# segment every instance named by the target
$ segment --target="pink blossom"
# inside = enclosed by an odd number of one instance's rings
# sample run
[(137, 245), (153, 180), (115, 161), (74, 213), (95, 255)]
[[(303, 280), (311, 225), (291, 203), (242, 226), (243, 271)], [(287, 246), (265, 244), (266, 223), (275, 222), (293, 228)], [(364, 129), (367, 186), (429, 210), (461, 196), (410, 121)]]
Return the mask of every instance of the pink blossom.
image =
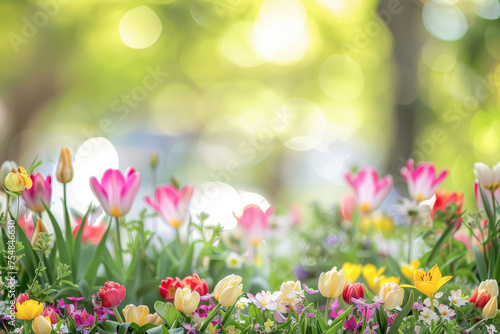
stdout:
[(409, 159), (407, 162), (407, 166), (401, 169), (401, 174), (407, 183), (410, 196), (419, 202), (430, 199), (435, 193), (440, 184), (442, 183), (448, 174), (448, 170), (444, 169), (436, 177), (436, 171), (435, 167), (432, 163), (424, 162), (419, 163), (415, 169), (413, 160)]
[(45, 180), (40, 173), (30, 175), (33, 185), (30, 189), (25, 189), (22, 193), (22, 197), (26, 206), (30, 209), (34, 211), (39, 213), (45, 210), (43, 203), (48, 206), (50, 206), (51, 194), (51, 175), (47, 176)]
[(98, 199), (104, 211), (109, 215), (115, 217), (121, 217), (128, 213), (139, 188), (141, 180), (141, 176), (132, 168), (128, 168), (125, 173), (125, 178), (119, 170), (109, 169), (105, 172), (100, 183), (95, 176), (90, 179), (90, 186), (97, 199)]
[[(101, 223), (94, 225), (89, 224), (88, 219), (85, 223), (83, 228), (81, 241), (85, 243), (87, 242), (97, 245), (99, 243), (107, 229), (106, 225), (101, 222)], [(76, 224), (73, 228), (73, 236), (75, 239), (82, 223), (82, 218), (78, 218)]]
[(353, 189), (355, 193), (357, 204), (361, 211), (366, 213), (371, 212), (378, 208), (391, 190), (393, 181), (391, 176), (380, 177), (376, 169), (369, 167), (365, 167), (359, 171), (355, 178), (351, 172), (346, 172), (345, 177), (347, 181)]
[(146, 197), (144, 201), (159, 213), (166, 223), (170, 224), (173, 228), (179, 228), (188, 216), (189, 210), (189, 205), (193, 192), (193, 188), (191, 185), (187, 185), (179, 190), (174, 185), (164, 185), (158, 187), (155, 192), (155, 198)]
[(246, 206), (243, 210), (242, 214), (239, 218), (235, 213), (234, 215), (238, 222), (238, 224), (245, 232), (245, 236), (250, 242), (253, 246), (257, 246), (264, 237), (270, 228), (270, 218), (274, 212), (274, 208), (271, 206), (264, 212), (261, 208), (253, 204), (251, 204)]

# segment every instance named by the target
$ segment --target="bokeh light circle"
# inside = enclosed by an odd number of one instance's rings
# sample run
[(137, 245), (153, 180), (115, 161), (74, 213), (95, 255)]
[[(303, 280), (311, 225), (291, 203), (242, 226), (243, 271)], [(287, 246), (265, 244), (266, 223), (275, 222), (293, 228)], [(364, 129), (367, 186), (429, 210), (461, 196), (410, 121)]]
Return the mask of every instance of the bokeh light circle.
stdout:
[(279, 139), (283, 145), (293, 150), (302, 151), (310, 150), (316, 148), (323, 141), (327, 126), (327, 121), (321, 109), (311, 101), (303, 99), (292, 99), (283, 104), (278, 111), (275, 123), (275, 127), (278, 134)]
[(444, 41), (440, 41), (433, 38), (429, 38), (425, 44), (423, 48), (422, 59), (426, 65), (433, 70), (437, 72), (447, 72), (454, 68), (457, 59), (455, 50), (453, 46), (448, 42)]
[(299, 60), (304, 54), (307, 48), (309, 41), (309, 33), (306, 24), (307, 17), (305, 9), (302, 3), (296, 0), (265, 0), (260, 10), (259, 15), (253, 27), (253, 32), (256, 50), (260, 54), (267, 59), (279, 62), (287, 62)]
[(208, 226), (215, 226), (219, 224), (226, 229), (231, 229), (235, 227), (237, 222), (233, 214), (234, 213), (240, 214), (242, 208), (240, 196), (234, 188), (228, 184), (221, 182), (206, 182), (197, 186), (194, 191), (190, 204), (190, 213), (192, 218), (195, 223), (200, 223), (198, 216), (202, 213), (208, 214), (209, 216), (204, 223)]
[(450, 41), (457, 40), (463, 37), (467, 31), (468, 25), (465, 15), (458, 7), (452, 4), (446, 4), (433, 1), (427, 1), (424, 5), (422, 15), (424, 25), (430, 34), (440, 39)]
[(338, 54), (330, 57), (323, 63), (318, 77), (320, 89), (328, 96), (333, 99), (340, 101), (351, 101), (358, 97), (363, 92), (365, 79), (361, 68), (355, 60), (345, 55)]
[(74, 162), (74, 177), (71, 183), (68, 184), (70, 188), (68, 193), (79, 194), (71, 199), (72, 207), (84, 213), (90, 203), (96, 205), (100, 204), (92, 192), (89, 185), (90, 179), (93, 176), (97, 177), (99, 180), (107, 169), (117, 169), (119, 165), (119, 160), (117, 151), (110, 141), (102, 137), (96, 137), (85, 141), (78, 149), (75, 155)]
[(146, 6), (140, 6), (132, 9), (124, 14), (119, 23), (119, 31), (121, 39), (126, 46), (136, 49), (144, 49), (154, 44), (158, 40), (163, 28), (162, 24), (157, 14), (150, 8)]
[(267, 61), (255, 51), (255, 46), (253, 32), (253, 24), (249, 21), (241, 21), (231, 26), (224, 34), (221, 45), (222, 52), (227, 59), (238, 66), (245, 67), (250, 67), (257, 66)]

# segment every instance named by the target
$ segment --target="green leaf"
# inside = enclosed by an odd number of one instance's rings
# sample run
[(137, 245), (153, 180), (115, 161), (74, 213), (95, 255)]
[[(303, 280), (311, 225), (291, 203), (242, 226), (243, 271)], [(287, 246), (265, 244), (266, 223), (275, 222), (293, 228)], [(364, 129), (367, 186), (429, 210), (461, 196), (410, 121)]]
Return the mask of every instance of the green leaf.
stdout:
[[(182, 314), (176, 309), (174, 305), (168, 302), (164, 304), (163, 310), (163, 314), (164, 316), (162, 318), (166, 323), (169, 328), (171, 328), (176, 320), (182, 317)], [(155, 304), (155, 310), (160, 314), (158, 309), (156, 309), (156, 303)]]
[(42, 203), (48, 215), (54, 229), (55, 234), (56, 238), (55, 243), (58, 249), (59, 257), (62, 263), (68, 264), (69, 265), (71, 264), (69, 255), (70, 253), (70, 249), (68, 249), (61, 230), (57, 221), (54, 216), (50, 210), (42, 200)]
[(407, 303), (403, 309), (394, 320), (389, 329), (388, 334), (397, 334), (400, 326), (404, 318), (408, 315), (412, 308), (414, 303), (414, 292), (412, 291), (411, 290)]
[(387, 331), (388, 323), (387, 314), (384, 308), (382, 307), (377, 307), (376, 310), (376, 316), (379, 324), (379, 328), (381, 333), (386, 333)]
[(101, 262), (101, 258), (109, 232), (111, 229), (111, 221), (106, 231), (98, 245), (90, 260), (87, 268), (83, 277), (88, 283), (92, 287), (95, 280), (98, 267)]
[(478, 245), (474, 246), (474, 256), (475, 256), (477, 272), (478, 272), (480, 280), (483, 281), (487, 279), (487, 270), (486, 263), (484, 259), (483, 254), (480, 249)]
[(112, 321), (107, 321), (97, 324), (96, 330), (97, 330), (99, 334), (116, 334), (117, 332), (117, 328), (119, 324), (118, 322)]
[(429, 265), (437, 255), (443, 244), (448, 238), (455, 226), (454, 224), (450, 224), (441, 236), (434, 246), (426, 262), (426, 266), (429, 267)]
[(491, 222), (493, 218), (492, 208), (491, 207), (487, 196), (483, 187), (479, 182), (478, 184), (481, 196), (486, 213), (489, 221)]
[(351, 311), (353, 307), (352, 304), (348, 309), (343, 312), (334, 320), (330, 326), (333, 327), (339, 323), (343, 324), (344, 320), (351, 314)]
[(250, 319), (255, 319), (257, 323), (261, 323), (261, 314), (260, 310), (256, 305), (252, 304), (251, 304), (249, 308), (249, 315)]
[(37, 265), (38, 261), (38, 257), (32, 249), (30, 241), (27, 238), (22, 228), (19, 227), (15, 230), (17, 231), (19, 240), (22, 244), (24, 248), (23, 251), (25, 256), (21, 257), (20, 261), (30, 278), (33, 278)]
[(85, 221), (86, 221), (92, 207), (92, 205), (89, 205), (89, 207), (87, 211), (83, 217), (75, 239), (74, 242), (73, 252), (74, 274), (77, 279), (79, 277), (77, 272), (79, 267), (78, 268), (78, 264), (80, 260), (80, 256), (81, 242), (83, 233), (83, 229), (85, 225)]

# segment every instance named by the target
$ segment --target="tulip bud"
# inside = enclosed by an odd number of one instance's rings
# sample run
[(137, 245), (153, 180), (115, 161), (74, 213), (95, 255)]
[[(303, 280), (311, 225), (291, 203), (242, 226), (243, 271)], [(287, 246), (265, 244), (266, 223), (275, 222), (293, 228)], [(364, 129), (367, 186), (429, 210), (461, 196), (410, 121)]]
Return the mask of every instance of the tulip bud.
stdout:
[(174, 303), (175, 307), (181, 312), (188, 315), (196, 311), (200, 301), (200, 296), (198, 292), (191, 292), (191, 288), (188, 286), (183, 288), (177, 289), (175, 294)]
[(159, 160), (159, 156), (157, 151), (155, 151), (151, 154), (150, 159), (150, 166), (154, 171), (157, 168)]
[(496, 296), (492, 297), (483, 309), (482, 314), (484, 318), (489, 319), (495, 318), (498, 312), (498, 301)]
[(50, 320), (45, 317), (41, 315), (40, 315), (34, 319), (32, 325), (32, 327), (33, 331), (37, 334), (49, 334), (51, 333), (53, 329), (51, 325)]
[(40, 237), (39, 233), (43, 233), (48, 231), (47, 230), (41, 219), (39, 217), (37, 224), (36, 223), (36, 228), (32, 235), (32, 238), (31, 243), (32, 247), (35, 247)]
[(114, 308), (119, 306), (119, 305), (124, 299), (126, 295), (126, 291), (125, 287), (117, 283), (108, 281), (99, 290), (99, 294), (102, 301), (102, 305), (106, 308)]
[(32, 186), (32, 179), (28, 176), (27, 172), (23, 167), (19, 166), (17, 172), (13, 167), (10, 173), (6, 177), (4, 183), (6, 189), (15, 192), (22, 192), (25, 188), (30, 189)]
[[(28, 294), (26, 293), (21, 293), (23, 294), (19, 294), (19, 295), (14, 302), (14, 306), (18, 301), (21, 304), (30, 299)], [(17, 309), (14, 310), (17, 312)]]
[(364, 291), (363, 286), (359, 283), (350, 283), (346, 284), (343, 291), (342, 296), (345, 302), (352, 305), (351, 298), (357, 299), (364, 298)]
[(54, 308), (50, 306), (47, 306), (44, 310), (42, 314), (42, 316), (49, 319), (51, 324), (57, 324), (59, 320), (58, 317), (58, 316)]
[(56, 176), (58, 181), (62, 183), (66, 183), (70, 182), (73, 178), (73, 167), (71, 157), (71, 153), (68, 147), (66, 145), (66, 147), (62, 149), (60, 155), (56, 172)]
[(214, 297), (222, 306), (227, 307), (234, 305), (240, 294), (243, 288), (242, 281), (242, 277), (238, 275), (231, 274), (219, 281), (214, 290)]
[(484, 289), (488, 291), (492, 297), (498, 297), (498, 292), (499, 294), (498, 288), (498, 284), (496, 280), (494, 279), (489, 279), (485, 281), (480, 283), (479, 287), (480, 291), (482, 289)]
[(404, 290), (396, 283), (394, 282), (384, 283), (379, 292), (379, 299), (384, 301), (383, 306), (388, 310), (392, 310), (398, 306), (402, 305), (403, 300), (404, 296)]
[(346, 277), (343, 268), (338, 272), (336, 267), (334, 267), (329, 271), (320, 275), (318, 285), (320, 292), (324, 297), (331, 298), (335, 298), (339, 296), (343, 291), (344, 287), (346, 283)]

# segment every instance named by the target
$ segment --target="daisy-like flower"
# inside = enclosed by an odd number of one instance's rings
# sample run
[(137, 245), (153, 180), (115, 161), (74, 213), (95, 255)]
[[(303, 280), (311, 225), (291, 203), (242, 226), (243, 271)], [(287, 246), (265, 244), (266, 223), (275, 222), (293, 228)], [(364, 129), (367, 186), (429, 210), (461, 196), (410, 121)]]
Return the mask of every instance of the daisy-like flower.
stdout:
[(486, 325), (486, 333), (490, 334), (494, 334), (498, 332), (497, 331), (494, 325)]
[(260, 309), (267, 309), (273, 311), (277, 309), (280, 303), (282, 292), (280, 291), (275, 291), (273, 294), (269, 291), (263, 291), (259, 293), (257, 293), (254, 297), (251, 293), (247, 293), (250, 301), (254, 304)]
[(454, 306), (458, 307), (462, 306), (466, 304), (466, 300), (462, 298), (461, 294), (461, 290), (460, 289), (456, 291), (455, 290), (451, 290), (450, 292), (450, 296), (448, 298), (448, 299)]
[(394, 205), (391, 207), (393, 215), (395, 216), (396, 220), (401, 222), (404, 224), (409, 224), (414, 221), (421, 223), (425, 226), (430, 226), (432, 223), (431, 212), (436, 199), (434, 195), (431, 199), (423, 201), (419, 203), (417, 201), (404, 198), (402, 200), (399, 204)]
[(243, 259), (241, 256), (234, 252), (231, 252), (226, 258), (225, 263), (227, 268), (232, 269), (241, 269), (243, 264)]
[(439, 305), (438, 309), (442, 318), (445, 320), (449, 320), (453, 317), (455, 316), (455, 311), (447, 306), (443, 304), (442, 304), (440, 305)]
[(438, 315), (434, 312), (429, 309), (430, 308), (424, 307), (422, 311), (420, 313), (420, 320), (422, 320), (429, 324), (430, 324), (433, 319), (436, 323), (439, 319)]

